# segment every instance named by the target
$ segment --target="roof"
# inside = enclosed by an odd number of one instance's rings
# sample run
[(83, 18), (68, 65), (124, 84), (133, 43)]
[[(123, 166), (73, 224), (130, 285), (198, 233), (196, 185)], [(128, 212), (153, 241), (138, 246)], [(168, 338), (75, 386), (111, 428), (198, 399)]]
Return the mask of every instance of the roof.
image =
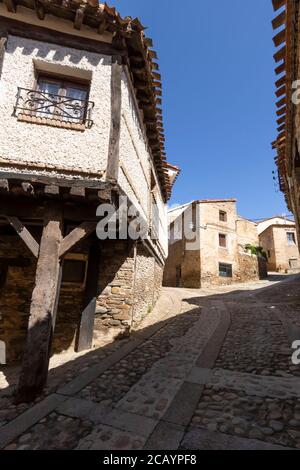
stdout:
[(166, 163), (165, 168), (167, 172), (169, 180), (169, 185), (170, 191), (171, 191), (181, 171), (181, 170), (179, 167)]
[(5, 2), (10, 12), (16, 12), (18, 4), (35, 11), (39, 19), (43, 20), (49, 14), (71, 21), (75, 29), (80, 30), (82, 25), (87, 25), (95, 30), (100, 35), (107, 31), (113, 34), (112, 44), (115, 48), (124, 54), (124, 61), (128, 66), (139, 106), (142, 111), (149, 145), (158, 174), (165, 201), (170, 197), (172, 188), (169, 178), (166, 159), (164, 130), (161, 105), (162, 101), (162, 86), (157, 59), (157, 54), (153, 49), (153, 41), (144, 34), (145, 27), (139, 19), (128, 16), (122, 18), (115, 8), (109, 6), (105, 3), (100, 3), (96, 0), (15, 0), (11, 2)]
[(236, 203), (237, 201), (237, 199), (211, 199), (207, 200), (197, 200), (193, 202), (200, 203), (232, 203)]
[(193, 200), (187, 203), (180, 205), (178, 205), (168, 210), (168, 213), (170, 213), (174, 211), (180, 210), (181, 208), (185, 208), (190, 205), (196, 203), (196, 204), (201, 203), (224, 203), (228, 202), (235, 203), (237, 202), (237, 199), (208, 199), (206, 200)]
[(294, 224), (287, 225), (285, 224), (271, 224), (264, 230), (260, 233), (259, 232), (259, 236), (260, 236), (267, 231), (271, 229), (280, 228), (284, 228), (286, 230), (296, 229), (296, 225)]
[(295, 221), (287, 217), (280, 215), (276, 215), (278, 216), (275, 216), (267, 218), (262, 219), (256, 222), (259, 224), (265, 222), (269, 220), (278, 219), (280, 219), (288, 221), (292, 223), (295, 223)]
[(289, 194), (287, 180), (287, 175), (289, 168), (289, 158), (291, 151), (291, 147), (292, 111), (293, 107), (292, 100), (292, 95), (294, 91), (292, 85), (293, 80), (296, 79), (295, 72), (296, 68), (295, 55), (295, 49), (297, 42), (297, 27), (296, 20), (299, 7), (299, 0), (272, 0), (274, 11), (279, 12), (272, 22), (273, 28), (277, 32), (273, 39), (274, 44), (278, 49), (274, 56), (276, 64), (275, 72), (278, 77), (275, 83), (276, 89), (275, 93), (278, 100), (276, 103), (277, 109), (277, 128), (278, 134), (276, 139), (272, 144), (273, 149), (276, 149), (277, 155), (275, 159), (278, 169), (280, 189), (285, 193), (287, 205), (291, 210), (291, 203), (289, 199)]

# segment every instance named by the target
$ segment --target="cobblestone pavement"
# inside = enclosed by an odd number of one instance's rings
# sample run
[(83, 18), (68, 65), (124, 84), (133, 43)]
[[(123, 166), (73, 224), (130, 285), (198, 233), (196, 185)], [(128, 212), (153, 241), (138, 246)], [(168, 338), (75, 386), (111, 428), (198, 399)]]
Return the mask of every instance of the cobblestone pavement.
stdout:
[(60, 356), (53, 359), (48, 387), (44, 395), (33, 404), (14, 406), (13, 393), (18, 374), (18, 368), (5, 372), (6, 382), (0, 375), (0, 449), (165, 449), (300, 449), (300, 367), (292, 364), (292, 342), (300, 337), (300, 276), (273, 276), (268, 281), (202, 290), (166, 289), (153, 314), (146, 318), (129, 339), (115, 342), (81, 356)]

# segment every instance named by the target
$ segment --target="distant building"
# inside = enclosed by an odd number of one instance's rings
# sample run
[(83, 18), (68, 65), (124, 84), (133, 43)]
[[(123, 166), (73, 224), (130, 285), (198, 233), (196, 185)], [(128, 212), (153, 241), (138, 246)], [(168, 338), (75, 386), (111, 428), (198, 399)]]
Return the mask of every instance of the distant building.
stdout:
[(300, 270), (300, 260), (298, 242), (295, 222), (284, 217), (276, 217), (266, 219), (258, 224), (259, 241), (267, 255), (268, 259), (268, 271), (285, 272), (294, 272)]
[(164, 274), (164, 286), (198, 288), (213, 285), (220, 285), (259, 279), (267, 274), (265, 258), (252, 254), (250, 248), (255, 250), (259, 245), (257, 224), (237, 215), (236, 199), (225, 199), (223, 200), (205, 200), (193, 201), (189, 203), (175, 208), (169, 211), (169, 256), (166, 263)]

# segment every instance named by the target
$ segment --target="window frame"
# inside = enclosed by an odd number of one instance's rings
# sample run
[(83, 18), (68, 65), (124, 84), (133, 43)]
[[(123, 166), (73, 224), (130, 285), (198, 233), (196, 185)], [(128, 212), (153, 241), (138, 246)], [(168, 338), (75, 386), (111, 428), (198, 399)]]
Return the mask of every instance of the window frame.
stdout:
[[(219, 277), (229, 278), (233, 278), (233, 265), (228, 263), (223, 262), (219, 262)], [(226, 271), (226, 275), (222, 274), (221, 267), (225, 267)]]
[[(228, 239), (227, 234), (221, 233), (220, 234), (219, 232), (218, 237), (219, 248), (226, 249), (228, 249)], [(221, 237), (224, 237), (225, 244), (224, 246), (220, 244)]]
[[(287, 240), (288, 246), (295, 246), (296, 244), (296, 236), (295, 232), (286, 232), (287, 236)], [(289, 235), (292, 235), (292, 241), (289, 237)]]
[[(222, 222), (227, 223), (228, 219), (227, 216), (227, 212), (222, 210), (219, 210), (219, 221)], [(222, 218), (223, 217), (225, 218)]]
[[(56, 119), (66, 123), (77, 124), (84, 124), (87, 118), (88, 106), (90, 91), (91, 83), (90, 81), (74, 77), (66, 76), (49, 72), (39, 71), (37, 69), (35, 79), (34, 90), (42, 93), (43, 92), (40, 88), (40, 82), (42, 81), (60, 85), (59, 87), (58, 93), (52, 94), (63, 98), (67, 98), (68, 96), (66, 93), (68, 87), (72, 88), (71, 87), (86, 91), (86, 96), (84, 101), (87, 103), (84, 107), (84, 112), (81, 120), (68, 120), (63, 118), (60, 113), (54, 114), (52, 113), (47, 115), (47, 113), (42, 113), (44, 118), (52, 119)], [(33, 110), (33, 115), (38, 116), (38, 112)]]
[[(66, 287), (69, 288), (84, 288), (86, 284), (88, 267), (88, 256), (84, 254), (74, 253), (68, 253), (64, 258), (62, 268), (62, 278), (61, 285), (62, 283), (62, 288)], [(63, 278), (64, 261), (75, 261), (84, 262), (85, 264), (84, 277), (82, 282), (70, 281), (64, 281)]]

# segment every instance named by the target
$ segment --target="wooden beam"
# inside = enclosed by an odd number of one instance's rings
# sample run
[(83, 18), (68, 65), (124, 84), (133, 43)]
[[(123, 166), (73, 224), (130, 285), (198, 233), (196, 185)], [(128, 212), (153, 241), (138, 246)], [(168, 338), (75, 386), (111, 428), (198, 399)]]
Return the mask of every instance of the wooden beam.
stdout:
[(66, 236), (62, 241), (60, 246), (59, 255), (60, 257), (64, 256), (67, 252), (79, 242), (91, 234), (96, 228), (96, 223), (92, 222), (84, 222), (78, 227), (77, 227)]
[(62, 237), (62, 216), (60, 208), (53, 204), (49, 204), (46, 209), (44, 221), (44, 225), (36, 271), (35, 285), (32, 296), (26, 346), (24, 354), (19, 383), (16, 398), (16, 403), (25, 402), (31, 402), (41, 393), (47, 381), (49, 361), (53, 334), (53, 319), (57, 305), (57, 297), (59, 290), (60, 269), (59, 256), (59, 249)]
[[(23, 217), (32, 219), (43, 220), (44, 214), (44, 205), (46, 201), (38, 198), (28, 198), (10, 197), (5, 195), (1, 195), (0, 202), (0, 216), (6, 218), (7, 216), (18, 217), (21, 213)], [(78, 204), (78, 201), (74, 200), (69, 203), (64, 205), (64, 215), (65, 219), (80, 223), (84, 220), (92, 222), (96, 222), (100, 220), (96, 216), (96, 209), (99, 204), (100, 203)]]
[(9, 184), (7, 179), (0, 179), (0, 193), (8, 193), (9, 191)]
[[(99, 179), (95, 179), (87, 178), (87, 176), (78, 174), (79, 178), (72, 178), (72, 174), (64, 177), (54, 177), (42, 175), (34, 175), (31, 173), (29, 173), (27, 169), (21, 167), (18, 171), (11, 172), (4, 170), (3, 172), (1, 169), (1, 174), (2, 178), (6, 178), (8, 180), (19, 180), (32, 183), (40, 183), (46, 185), (53, 186), (57, 186), (67, 188), (75, 187), (78, 188), (103, 189), (108, 189), (109, 184)], [(97, 178), (99, 178), (103, 175), (99, 174)]]
[(78, 30), (80, 30), (83, 22), (84, 16), (84, 8), (81, 7), (76, 10), (76, 12), (74, 22), (74, 28)]
[(13, 217), (7, 216), (6, 218), (10, 224), (15, 230), (35, 257), (38, 258), (39, 252), (39, 245), (35, 239), (33, 237), (28, 230), (17, 217)]
[(22, 37), (52, 44), (61, 45), (62, 43), (66, 47), (107, 55), (127, 55), (126, 49), (121, 51), (114, 48), (111, 44), (100, 41), (85, 38), (81, 36), (75, 36), (46, 28), (29, 24), (19, 21), (0, 16), (0, 36), (6, 36), (7, 34), (11, 34)]
[(8, 11), (11, 12), (16, 13), (17, 10), (16, 3), (14, 0), (4, 0), (4, 2), (6, 6)]
[(111, 123), (108, 156), (108, 161), (106, 175), (107, 182), (115, 182), (118, 180), (119, 166), (119, 149), (120, 137), (121, 115), (121, 85), (122, 63), (121, 56), (114, 56), (113, 59), (111, 69)]
[(35, 9), (37, 16), (40, 20), (44, 20), (46, 12), (45, 9), (44, 5), (38, 0), (35, 0)]
[(100, 260), (100, 250), (99, 241), (95, 235), (93, 241), (90, 247), (89, 254), (87, 274), (84, 298), (84, 306), (77, 331), (75, 349), (77, 353), (85, 350), (91, 349), (93, 340), (94, 322), (96, 307), (96, 302), (98, 291), (98, 283)]

